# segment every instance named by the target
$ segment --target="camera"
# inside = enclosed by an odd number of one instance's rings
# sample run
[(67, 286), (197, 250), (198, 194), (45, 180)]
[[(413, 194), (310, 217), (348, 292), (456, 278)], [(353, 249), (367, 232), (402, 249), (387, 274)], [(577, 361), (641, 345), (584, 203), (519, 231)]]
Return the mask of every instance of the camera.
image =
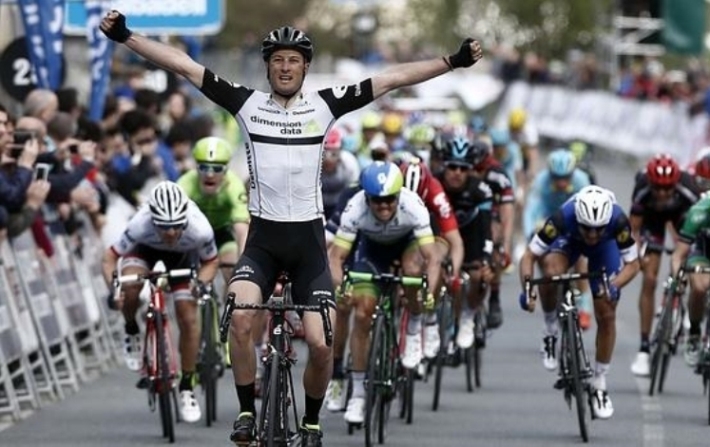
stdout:
[(13, 143), (9, 147), (9, 156), (16, 159), (20, 157), (22, 153), (27, 142), (36, 138), (35, 132), (18, 130), (13, 133)]

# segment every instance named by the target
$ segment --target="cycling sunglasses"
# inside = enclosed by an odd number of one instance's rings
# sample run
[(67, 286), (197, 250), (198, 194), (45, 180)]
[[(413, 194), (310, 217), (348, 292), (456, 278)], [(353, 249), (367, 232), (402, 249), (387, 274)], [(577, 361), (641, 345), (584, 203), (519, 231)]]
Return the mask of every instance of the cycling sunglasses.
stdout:
[(449, 170), (453, 171), (457, 170), (465, 172), (471, 169), (472, 169), (473, 166), (469, 164), (463, 163), (451, 163), (451, 162), (445, 164), (446, 169)]
[(372, 203), (377, 204), (391, 204), (395, 202), (398, 197), (395, 193), (395, 195), (381, 196), (368, 196), (368, 200)]
[(202, 163), (198, 165), (198, 171), (202, 174), (210, 174), (208, 173), (220, 174), (225, 173), (228, 167), (224, 164), (212, 164)]
[(580, 224), (579, 225), (580, 230), (587, 234), (599, 234), (603, 233), (607, 226), (595, 227), (590, 226), (586, 225)]

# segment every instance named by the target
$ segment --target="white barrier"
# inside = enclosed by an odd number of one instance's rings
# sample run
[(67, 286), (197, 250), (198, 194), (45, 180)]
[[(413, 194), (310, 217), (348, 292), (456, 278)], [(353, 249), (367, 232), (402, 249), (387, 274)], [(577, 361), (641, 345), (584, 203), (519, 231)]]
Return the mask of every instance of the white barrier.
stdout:
[(494, 121), (495, 127), (506, 127), (508, 114), (514, 107), (523, 107), (541, 135), (552, 138), (566, 141), (578, 139), (608, 149), (644, 158), (654, 154), (664, 152), (671, 153), (684, 164), (690, 162), (694, 154), (707, 143), (708, 117), (703, 113), (690, 118), (687, 103), (665, 104), (657, 102), (646, 102), (622, 98), (606, 91), (577, 91), (558, 86), (532, 85), (519, 81), (509, 86)]
[(108, 312), (104, 303), (107, 290), (101, 274), (101, 260), (103, 244), (88, 220), (82, 217), (83, 224), (75, 236), (53, 234), (51, 238), (55, 253), (49, 260), (41, 254), (29, 230), (14, 239), (0, 243), (0, 416), (6, 414), (16, 420), (22, 417), (24, 410), (39, 408), (45, 397), (53, 400), (65, 397), (65, 389), (78, 390), (80, 383), (89, 379), (88, 370), (106, 371), (117, 359), (120, 346), (119, 335), (123, 330), (118, 312)]

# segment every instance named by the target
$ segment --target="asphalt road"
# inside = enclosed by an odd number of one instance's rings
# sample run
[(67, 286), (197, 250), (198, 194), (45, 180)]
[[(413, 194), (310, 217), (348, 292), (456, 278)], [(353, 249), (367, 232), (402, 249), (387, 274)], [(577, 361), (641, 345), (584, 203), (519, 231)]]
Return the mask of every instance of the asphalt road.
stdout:
[[(472, 394), (466, 394), (463, 369), (447, 369), (440, 411), (431, 412), (432, 384), (417, 383), (414, 422), (410, 427), (394, 417), (391, 421), (387, 446), (412, 446), (435, 445), (440, 447), (477, 445), (494, 446), (567, 446), (580, 443), (575, 413), (567, 408), (560, 392), (551, 388), (556, 375), (543, 370), (538, 353), (542, 323), (541, 312), (531, 315), (517, 309), (518, 286), (514, 275), (506, 276), (502, 294), (505, 320), (503, 327), (492, 334), (484, 355), (483, 386)], [(640, 282), (639, 277), (624, 290), (617, 317), (618, 337), (611, 370), (608, 377), (608, 388), (616, 408), (612, 420), (591, 422), (590, 442), (596, 445), (615, 446), (672, 447), (706, 445), (710, 434), (707, 418), (708, 404), (700, 381), (677, 355), (672, 361), (665, 393), (659, 397), (646, 397), (647, 379), (635, 379), (628, 369), (638, 346), (637, 300)], [(0, 432), (0, 446), (113, 446), (148, 446), (166, 444), (160, 437), (158, 414), (148, 412), (145, 394), (133, 387), (137, 377), (121, 367), (82, 387), (81, 391), (59, 403), (47, 406), (20, 423)], [(237, 399), (228, 374), (220, 383), (219, 421), (210, 429), (202, 423), (190, 426), (182, 423), (176, 429), (177, 444), (185, 446), (229, 445), (228, 436), (232, 422), (237, 413)], [(632, 186), (633, 168), (624, 163), (605, 163), (597, 167), (600, 183), (614, 190), (620, 202), (627, 206)], [(364, 432), (357, 432), (349, 436), (341, 414), (330, 414), (324, 410), (322, 416), (326, 446), (359, 446), (364, 444)], [(593, 352), (593, 330), (586, 338), (587, 349)], [(300, 382), (300, 367), (295, 381)]]

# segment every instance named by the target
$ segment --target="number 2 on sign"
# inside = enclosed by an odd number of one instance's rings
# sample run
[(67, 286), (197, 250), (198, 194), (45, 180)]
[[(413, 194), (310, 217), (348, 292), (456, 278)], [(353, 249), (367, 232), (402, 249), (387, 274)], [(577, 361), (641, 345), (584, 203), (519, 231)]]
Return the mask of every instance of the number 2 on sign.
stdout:
[(37, 81), (35, 73), (29, 60), (25, 58), (17, 58), (13, 63), (13, 68), (15, 72), (13, 77), (13, 81), (14, 85), (19, 86), (23, 86), (36, 85)]

